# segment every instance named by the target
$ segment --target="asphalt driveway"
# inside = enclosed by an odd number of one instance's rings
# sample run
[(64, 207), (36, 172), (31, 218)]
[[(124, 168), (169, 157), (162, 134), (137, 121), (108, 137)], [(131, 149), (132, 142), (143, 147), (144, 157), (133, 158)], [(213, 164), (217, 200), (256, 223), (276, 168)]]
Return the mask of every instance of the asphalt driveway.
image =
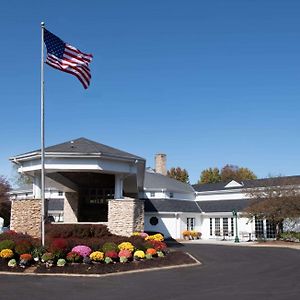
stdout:
[(45, 300), (52, 299), (64, 300), (129, 299), (154, 300), (189, 299), (235, 299), (250, 300), (264, 299), (281, 300), (300, 299), (300, 250), (273, 248), (259, 248), (237, 247), (210, 245), (187, 245), (180, 247), (181, 250), (188, 251), (203, 263), (204, 265), (195, 267), (122, 275), (100, 278), (86, 278), (44, 277), (0, 275), (0, 299), (18, 300), (41, 299)]

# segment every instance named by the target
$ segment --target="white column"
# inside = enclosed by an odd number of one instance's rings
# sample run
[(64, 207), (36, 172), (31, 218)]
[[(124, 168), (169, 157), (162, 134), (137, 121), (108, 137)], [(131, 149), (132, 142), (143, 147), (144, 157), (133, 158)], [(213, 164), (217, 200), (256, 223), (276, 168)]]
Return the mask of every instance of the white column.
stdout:
[(123, 197), (123, 175), (121, 174), (115, 174), (115, 194), (114, 198), (117, 199), (122, 199)]
[(35, 174), (33, 181), (33, 197), (36, 199), (41, 199), (41, 177), (39, 173), (37, 174)]

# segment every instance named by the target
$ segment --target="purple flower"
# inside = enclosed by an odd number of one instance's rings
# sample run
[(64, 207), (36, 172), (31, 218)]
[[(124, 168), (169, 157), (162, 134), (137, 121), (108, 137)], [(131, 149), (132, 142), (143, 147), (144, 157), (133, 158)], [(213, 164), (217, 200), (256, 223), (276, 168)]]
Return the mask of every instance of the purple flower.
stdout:
[(89, 256), (92, 251), (93, 250), (89, 247), (84, 245), (77, 245), (79, 246), (75, 246), (71, 251), (77, 253), (83, 257)]

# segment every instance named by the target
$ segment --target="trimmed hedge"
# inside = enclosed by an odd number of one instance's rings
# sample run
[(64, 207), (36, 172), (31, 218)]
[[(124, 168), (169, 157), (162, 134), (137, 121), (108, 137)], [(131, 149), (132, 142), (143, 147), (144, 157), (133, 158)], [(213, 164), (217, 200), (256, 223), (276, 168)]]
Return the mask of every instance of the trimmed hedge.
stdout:
[(46, 224), (45, 229), (45, 234), (50, 237), (53, 238), (98, 238), (106, 236), (110, 236), (112, 235), (109, 231), (107, 227), (107, 226), (100, 224), (91, 224), (93, 225), (87, 224)]

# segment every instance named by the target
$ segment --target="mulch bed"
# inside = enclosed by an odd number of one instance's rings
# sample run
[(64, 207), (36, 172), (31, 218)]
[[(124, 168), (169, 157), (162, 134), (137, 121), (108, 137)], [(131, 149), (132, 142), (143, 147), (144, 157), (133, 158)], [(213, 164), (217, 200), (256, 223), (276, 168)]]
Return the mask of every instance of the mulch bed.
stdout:
[[(54, 266), (50, 268), (46, 268), (45, 264), (38, 264), (32, 272), (37, 273), (44, 273), (79, 274), (104, 274), (122, 272), (126, 271), (148, 269), (160, 267), (173, 266), (185, 264), (192, 264), (196, 262), (189, 256), (185, 253), (177, 251), (168, 253), (168, 255), (162, 258), (155, 258), (151, 260), (147, 260), (135, 261), (122, 264), (123, 263), (118, 263), (106, 264), (104, 263), (87, 265), (82, 263), (80, 264), (68, 264), (64, 267), (60, 267)], [(18, 267), (14, 268), (9, 268), (6, 261), (0, 261), (0, 271), (20, 272), (24, 272), (23, 268)]]

